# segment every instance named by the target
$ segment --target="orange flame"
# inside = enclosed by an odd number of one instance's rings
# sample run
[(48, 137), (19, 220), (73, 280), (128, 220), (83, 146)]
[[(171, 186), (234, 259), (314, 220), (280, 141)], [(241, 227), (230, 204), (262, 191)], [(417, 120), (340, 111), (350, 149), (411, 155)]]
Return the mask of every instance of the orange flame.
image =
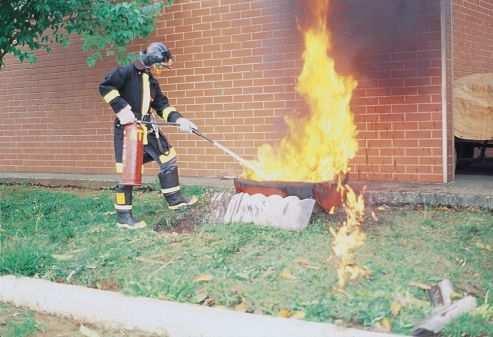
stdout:
[(253, 163), (257, 171), (245, 170), (244, 175), (247, 179), (257, 180), (302, 181), (318, 182), (334, 180), (337, 175), (347, 173), (349, 160), (355, 156), (358, 147), (356, 137), (356, 131), (350, 106), (351, 97), (357, 83), (353, 78), (341, 76), (336, 72), (334, 59), (328, 56), (331, 46), (331, 37), (326, 24), (326, 19), (328, 14), (329, 0), (310, 1), (313, 18), (312, 23), (304, 32), (304, 39), (305, 49), (303, 55), (304, 63), (302, 71), (298, 78), (296, 90), (307, 102), (310, 112), (309, 116), (296, 118), (286, 118), (289, 133), (274, 147), (266, 143), (258, 148), (258, 158)]
[(366, 239), (366, 235), (363, 231), (361, 225), (363, 221), (365, 208), (364, 200), (362, 195), (357, 195), (349, 185), (343, 185), (339, 179), (339, 190), (344, 201), (344, 208), (346, 215), (346, 220), (341, 227), (336, 230), (330, 229), (333, 236), (332, 246), (332, 250), (337, 260), (338, 289), (344, 289), (348, 282), (368, 275), (369, 271), (364, 267), (359, 266), (356, 261), (356, 251), (363, 246)]
[(331, 229), (332, 236), (332, 250), (337, 262), (338, 288), (343, 289), (349, 281), (368, 274), (368, 270), (356, 264), (356, 251), (364, 244), (366, 236), (361, 227), (365, 208), (363, 196), (358, 195), (347, 185), (343, 185), (342, 177), (349, 172), (349, 162), (356, 154), (358, 147), (356, 138), (357, 132), (350, 106), (353, 91), (358, 83), (350, 76), (341, 76), (335, 71), (335, 60), (328, 55), (331, 50), (331, 36), (327, 26), (329, 0), (313, 0), (305, 2), (310, 6), (311, 22), (303, 29), (305, 49), (303, 55), (304, 64), (297, 83), (296, 90), (306, 101), (310, 112), (308, 116), (295, 118), (285, 118), (289, 133), (275, 146), (265, 144), (258, 148), (257, 160), (251, 163), (255, 170), (245, 170), (244, 177), (254, 180), (265, 180), (319, 182), (337, 180), (347, 220), (337, 230)]

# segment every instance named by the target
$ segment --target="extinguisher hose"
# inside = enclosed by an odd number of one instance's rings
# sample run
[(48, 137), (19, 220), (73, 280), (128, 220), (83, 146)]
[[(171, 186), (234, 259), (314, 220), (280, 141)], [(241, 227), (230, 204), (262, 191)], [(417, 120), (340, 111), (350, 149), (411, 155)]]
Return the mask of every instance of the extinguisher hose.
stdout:
[[(192, 129), (192, 132), (221, 150), (233, 158), (243, 166), (248, 169), (254, 172), (257, 172), (259, 168), (255, 166), (252, 162), (245, 159), (240, 156), (231, 150), (220, 143), (210, 138), (196, 129)], [(137, 121), (140, 123), (148, 125), (159, 126), (179, 126), (179, 123), (172, 123), (168, 122), (164, 123), (160, 123), (144, 121)]]

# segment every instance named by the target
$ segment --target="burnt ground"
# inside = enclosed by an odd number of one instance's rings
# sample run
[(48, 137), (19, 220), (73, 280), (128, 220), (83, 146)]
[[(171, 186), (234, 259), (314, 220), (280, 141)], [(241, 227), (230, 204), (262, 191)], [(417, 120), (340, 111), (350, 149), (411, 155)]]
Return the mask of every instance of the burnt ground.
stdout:
[[(202, 224), (209, 222), (214, 223), (214, 217), (211, 213), (213, 208), (216, 206), (211, 200), (218, 190), (207, 190), (200, 198), (198, 204), (183, 210), (168, 213), (157, 220), (152, 226), (154, 231), (160, 233), (168, 233), (181, 234), (192, 233), (199, 229)], [(336, 208), (332, 214), (328, 212), (316, 205), (312, 214), (311, 223), (320, 222), (328, 222), (342, 224), (346, 219), (345, 210), (341, 207)], [(398, 208), (385, 205), (373, 206), (375, 205), (367, 205), (363, 222), (364, 227), (370, 227), (378, 223), (378, 217), (376, 214), (382, 211)], [(408, 205), (398, 207), (401, 209), (414, 209), (419, 206)]]
[(194, 205), (185, 209), (168, 213), (157, 220), (152, 226), (153, 230), (156, 232), (184, 234), (182, 233), (192, 233), (203, 224), (210, 220), (210, 201), (212, 197), (217, 191), (213, 190), (206, 190), (203, 195), (201, 195), (198, 202)]

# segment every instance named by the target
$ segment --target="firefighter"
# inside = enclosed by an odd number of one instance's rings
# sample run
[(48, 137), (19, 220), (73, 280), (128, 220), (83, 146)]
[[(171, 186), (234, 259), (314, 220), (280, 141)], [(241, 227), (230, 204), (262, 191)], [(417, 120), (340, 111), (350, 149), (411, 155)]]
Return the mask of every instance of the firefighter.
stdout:
[[(121, 173), (123, 165), (123, 126), (140, 120), (151, 121), (151, 107), (164, 121), (177, 123), (181, 131), (190, 133), (197, 128), (195, 124), (181, 115), (174, 107), (170, 105), (168, 99), (161, 90), (158, 82), (151, 73), (151, 67), (170, 68), (173, 64), (174, 60), (170, 51), (164, 43), (153, 42), (140, 54), (140, 59), (131, 64), (118, 67), (110, 72), (101, 83), (99, 87), (100, 94), (111, 107), (116, 114), (114, 126), (114, 147), (117, 173)], [(144, 146), (144, 155), (143, 162), (156, 161), (159, 165), (159, 178), (162, 194), (167, 202), (170, 209), (176, 209), (192, 205), (197, 201), (197, 197), (188, 198), (182, 195), (180, 189), (178, 169), (176, 159), (176, 152), (159, 129), (148, 125), (147, 130), (147, 139)], [(132, 214), (132, 186), (119, 184), (117, 188), (115, 206), (117, 214), (117, 226), (121, 228), (134, 229), (142, 228), (146, 226), (145, 222), (136, 220)]]

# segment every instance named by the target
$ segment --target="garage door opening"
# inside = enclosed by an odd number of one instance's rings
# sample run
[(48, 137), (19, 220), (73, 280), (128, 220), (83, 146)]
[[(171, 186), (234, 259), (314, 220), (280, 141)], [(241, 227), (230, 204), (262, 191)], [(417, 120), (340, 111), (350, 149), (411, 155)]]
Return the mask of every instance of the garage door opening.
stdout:
[(461, 175), (482, 175), (490, 179), (493, 174), (493, 73), (486, 73), (482, 74), (475, 74), (462, 77), (454, 81), (454, 103), (453, 107), (454, 115), (454, 128), (456, 159), (456, 174), (458, 179)]

